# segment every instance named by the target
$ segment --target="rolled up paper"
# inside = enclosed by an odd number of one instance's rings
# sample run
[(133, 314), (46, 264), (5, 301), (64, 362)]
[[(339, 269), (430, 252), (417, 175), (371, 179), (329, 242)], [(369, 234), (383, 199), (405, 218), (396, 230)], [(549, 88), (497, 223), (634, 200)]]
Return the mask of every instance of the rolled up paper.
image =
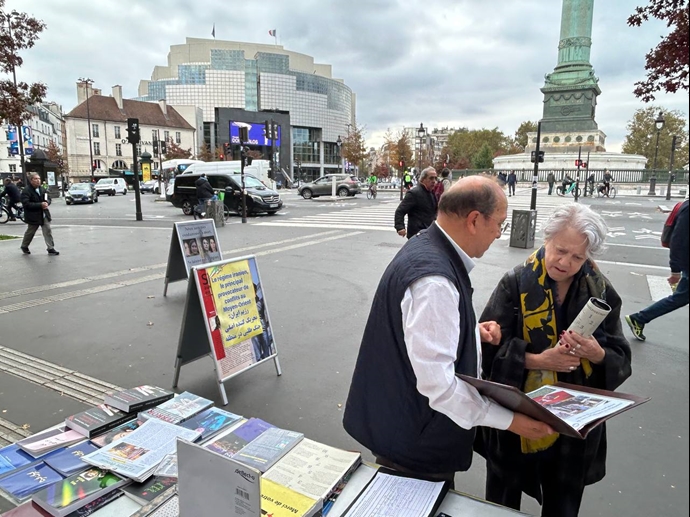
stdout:
[(567, 330), (575, 332), (586, 338), (590, 337), (611, 311), (611, 307), (604, 301), (598, 298), (592, 297), (578, 315)]

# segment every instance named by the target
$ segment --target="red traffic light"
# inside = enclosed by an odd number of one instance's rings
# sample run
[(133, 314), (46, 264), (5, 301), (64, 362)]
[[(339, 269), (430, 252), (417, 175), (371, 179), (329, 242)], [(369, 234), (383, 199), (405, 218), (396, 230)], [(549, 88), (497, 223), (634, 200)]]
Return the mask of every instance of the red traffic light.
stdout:
[(399, 161), (399, 165), (401, 168), (404, 167), (404, 162), (405, 161), (401, 160)]
[(584, 166), (584, 162), (582, 160), (578, 159), (576, 160), (575, 161), (575, 165), (576, 167), (580, 167)]

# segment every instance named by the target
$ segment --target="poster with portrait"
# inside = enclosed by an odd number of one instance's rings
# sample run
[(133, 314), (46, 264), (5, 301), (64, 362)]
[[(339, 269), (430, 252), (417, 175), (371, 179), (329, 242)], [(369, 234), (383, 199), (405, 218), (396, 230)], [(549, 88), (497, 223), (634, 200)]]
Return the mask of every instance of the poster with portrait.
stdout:
[(174, 223), (173, 234), (171, 239), (166, 271), (164, 297), (167, 293), (168, 284), (175, 281), (188, 279), (192, 267), (210, 263), (222, 260), (222, 253), (214, 221), (209, 219)]
[(265, 294), (259, 273), (257, 261), (253, 255), (193, 267), (190, 276), (187, 301), (181, 329), (176, 365), (175, 384), (179, 376), (179, 369), (183, 365), (210, 354), (214, 361), (217, 378), (221, 386), (221, 393), (226, 402), (222, 382), (246, 370), (271, 359), (275, 361), (277, 375), (281, 374), (273, 331), (270, 320)]

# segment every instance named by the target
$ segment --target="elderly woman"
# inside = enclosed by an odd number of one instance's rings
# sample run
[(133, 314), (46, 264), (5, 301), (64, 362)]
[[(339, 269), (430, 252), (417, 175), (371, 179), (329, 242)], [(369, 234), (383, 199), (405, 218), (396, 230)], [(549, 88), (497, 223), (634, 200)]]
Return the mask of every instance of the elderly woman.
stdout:
[[(513, 386), (527, 392), (558, 381), (615, 391), (631, 374), (631, 349), (623, 334), (620, 319), (621, 299), (608, 280), (599, 270), (592, 258), (602, 250), (608, 228), (602, 218), (587, 206), (572, 204), (557, 209), (544, 227), (544, 245), (521, 264), (505, 275), (493, 293), (481, 317), (481, 321), (497, 321), (501, 327), (502, 337), (499, 346), (483, 344), (483, 373), (489, 380)], [(536, 499), (542, 504), (542, 516), (572, 517), (578, 514), (585, 486), (599, 481), (604, 477), (607, 445), (605, 427), (603, 423), (581, 440), (555, 434), (540, 440), (527, 440), (509, 432), (486, 428), (482, 429), (482, 446), (478, 449), (487, 459), (486, 500), (520, 510), (522, 491)], [(613, 309), (590, 339), (566, 330), (591, 297), (604, 299)]]

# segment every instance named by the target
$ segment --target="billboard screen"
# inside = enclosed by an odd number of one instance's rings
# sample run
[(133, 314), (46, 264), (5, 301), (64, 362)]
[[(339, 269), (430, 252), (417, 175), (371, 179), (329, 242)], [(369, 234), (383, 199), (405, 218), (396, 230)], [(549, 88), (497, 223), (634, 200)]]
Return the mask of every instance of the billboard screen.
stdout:
[[(248, 127), (248, 141), (244, 143), (250, 145), (270, 146), (272, 141), (264, 136), (264, 123), (252, 123), (231, 121), (229, 125), (230, 139), (231, 143), (239, 145), (240, 144), (239, 135), (239, 127)], [(278, 125), (278, 137), (274, 145), (279, 148), (281, 141), (281, 127)]]
[[(10, 125), (9, 124), (7, 132), (7, 138), (10, 145), (9, 148), (10, 155), (19, 155), (19, 144), (16, 126)], [(33, 147), (32, 128), (29, 126), (22, 126), (23, 132), (23, 137), (24, 155), (33, 155)]]

